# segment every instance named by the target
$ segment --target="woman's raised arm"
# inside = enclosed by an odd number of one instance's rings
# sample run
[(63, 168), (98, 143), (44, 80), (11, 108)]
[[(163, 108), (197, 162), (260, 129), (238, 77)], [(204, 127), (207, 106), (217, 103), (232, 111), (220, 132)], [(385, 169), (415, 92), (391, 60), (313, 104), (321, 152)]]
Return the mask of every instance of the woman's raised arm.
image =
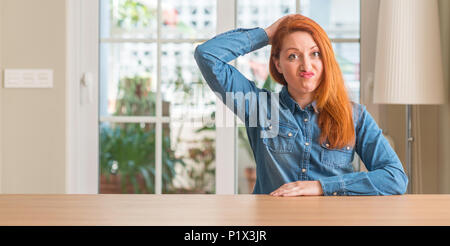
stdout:
[[(230, 109), (241, 118), (242, 121), (247, 125), (250, 112), (257, 109), (259, 93), (264, 91), (257, 87), (254, 82), (249, 80), (244, 76), (234, 67), (227, 63), (241, 56), (267, 45), (269, 40), (265, 30), (257, 27), (252, 29), (236, 29), (221, 34), (196, 47), (194, 56), (202, 74), (209, 86)], [(250, 105), (246, 105), (245, 99), (248, 99)], [(242, 114), (245, 108), (245, 120)]]

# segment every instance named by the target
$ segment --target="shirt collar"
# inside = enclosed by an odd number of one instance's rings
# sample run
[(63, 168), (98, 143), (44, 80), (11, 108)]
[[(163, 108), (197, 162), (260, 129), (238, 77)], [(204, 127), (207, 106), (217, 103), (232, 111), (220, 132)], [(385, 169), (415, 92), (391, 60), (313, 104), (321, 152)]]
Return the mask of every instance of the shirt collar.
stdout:
[[(294, 112), (296, 106), (300, 107), (296, 101), (291, 97), (288, 91), (287, 86), (283, 86), (280, 93), (282, 99), (285, 103), (291, 112)], [(313, 111), (318, 114), (319, 112), (317, 108), (317, 104), (315, 99), (311, 104), (308, 105), (304, 108)]]

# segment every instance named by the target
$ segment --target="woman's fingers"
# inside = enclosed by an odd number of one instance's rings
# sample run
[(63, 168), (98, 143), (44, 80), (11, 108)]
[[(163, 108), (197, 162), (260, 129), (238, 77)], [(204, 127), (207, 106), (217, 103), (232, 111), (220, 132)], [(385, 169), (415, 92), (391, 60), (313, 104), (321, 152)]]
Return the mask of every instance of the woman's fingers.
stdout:
[(286, 190), (291, 188), (293, 183), (287, 183), (283, 185), (282, 186), (271, 193), (269, 194), (272, 195), (277, 196), (283, 194)]
[(296, 181), (298, 182), (287, 183), (283, 185), (271, 193), (270, 194), (270, 195), (275, 196), (301, 196), (306, 195), (304, 196), (313, 195), (323, 195), (323, 193), (320, 182), (318, 181)]
[(272, 196), (298, 196), (302, 195), (302, 190), (292, 189), (294, 190), (285, 190), (278, 193), (276, 193)]
[(286, 194), (298, 193), (299, 190), (301, 190), (301, 187), (298, 185), (294, 183), (290, 183), (282, 186), (278, 189), (271, 193), (270, 194), (270, 195), (277, 196), (282, 196)]
[(272, 41), (272, 37), (276, 30), (277, 30), (280, 23), (283, 20), (289, 16), (295, 14), (290, 14), (285, 16), (284, 16), (278, 19), (268, 27), (265, 28), (265, 30), (269, 38), (269, 42), (271, 45)]
[(302, 193), (304, 193), (302, 189), (293, 189), (288, 191), (287, 191), (282, 194), (282, 196), (289, 197), (296, 196), (300, 196), (304, 194)]
[(274, 196), (279, 196), (284, 193), (284, 189), (279, 189), (275, 190), (275, 191), (270, 194)]

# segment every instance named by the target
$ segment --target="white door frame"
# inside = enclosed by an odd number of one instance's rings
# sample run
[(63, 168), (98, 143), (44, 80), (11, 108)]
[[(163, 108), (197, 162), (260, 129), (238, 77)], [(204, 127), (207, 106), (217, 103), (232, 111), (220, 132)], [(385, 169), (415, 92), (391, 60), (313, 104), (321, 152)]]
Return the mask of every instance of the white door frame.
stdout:
[[(99, 156), (98, 133), (98, 20), (99, 2), (90, 0), (66, 0), (66, 23), (67, 27), (66, 40), (67, 83), (66, 90), (66, 193), (73, 194), (97, 194), (99, 185), (98, 178), (99, 170), (98, 159)], [(87, 84), (83, 86), (82, 82), (85, 74), (92, 79), (86, 80)]]
[[(237, 142), (236, 119), (234, 113), (223, 104), (220, 100), (216, 100), (216, 164), (216, 194), (237, 194), (237, 169)], [(216, 33), (218, 34), (236, 28), (236, 0), (217, 0), (217, 24)], [(232, 124), (229, 124), (231, 119)]]

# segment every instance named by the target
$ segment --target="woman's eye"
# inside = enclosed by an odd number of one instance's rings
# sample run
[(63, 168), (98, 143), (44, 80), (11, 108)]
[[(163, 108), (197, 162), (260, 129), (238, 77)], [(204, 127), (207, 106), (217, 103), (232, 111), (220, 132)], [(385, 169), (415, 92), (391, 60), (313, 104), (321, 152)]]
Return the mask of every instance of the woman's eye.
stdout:
[(290, 54), (288, 57), (289, 60), (293, 60), (298, 58), (299, 57), (295, 54)]
[(320, 57), (320, 52), (313, 52), (313, 56), (316, 57)]

